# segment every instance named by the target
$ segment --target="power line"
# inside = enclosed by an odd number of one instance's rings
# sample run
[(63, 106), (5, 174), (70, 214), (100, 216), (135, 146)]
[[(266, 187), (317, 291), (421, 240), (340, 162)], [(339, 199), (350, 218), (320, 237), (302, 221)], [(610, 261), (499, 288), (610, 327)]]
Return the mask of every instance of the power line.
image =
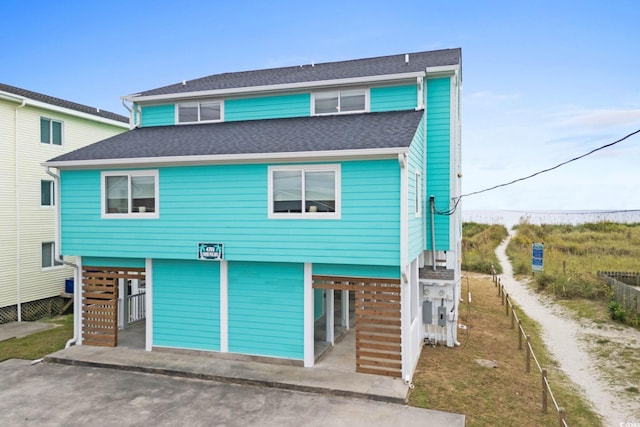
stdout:
[(603, 149), (610, 147), (623, 141), (639, 133), (640, 133), (640, 129), (639, 129), (613, 142), (606, 144), (581, 155), (568, 160), (546, 169), (534, 173), (525, 177), (519, 178), (506, 183), (501, 184), (481, 190), (461, 195), (456, 200), (453, 206), (447, 210), (440, 210), (434, 207), (434, 213), (437, 215), (449, 216), (455, 213), (462, 198), (490, 191), (499, 188), (511, 185), (515, 183), (529, 179), (541, 174), (551, 171), (569, 163), (576, 161)]
[[(601, 150), (612, 146), (621, 142), (639, 133), (640, 133), (640, 129), (639, 129), (613, 142), (603, 145), (584, 154), (558, 164), (554, 166), (534, 173), (525, 177), (519, 178), (512, 181), (481, 190), (461, 195), (459, 199), (470, 196), (490, 191), (499, 188), (511, 185), (515, 183), (529, 179), (541, 174), (551, 171), (569, 163), (576, 161)], [(457, 207), (457, 201), (454, 208)]]

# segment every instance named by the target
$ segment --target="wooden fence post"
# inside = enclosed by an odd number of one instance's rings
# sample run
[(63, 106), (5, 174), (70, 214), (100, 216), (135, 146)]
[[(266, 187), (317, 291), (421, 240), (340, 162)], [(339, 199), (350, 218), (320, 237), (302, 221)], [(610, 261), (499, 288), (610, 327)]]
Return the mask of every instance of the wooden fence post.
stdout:
[(509, 296), (507, 292), (506, 296), (505, 315), (508, 316), (509, 314), (509, 304), (510, 306)]
[(512, 308), (511, 313), (511, 329), (513, 330), (515, 326), (515, 309)]
[(547, 371), (546, 369), (542, 369), (542, 411), (543, 413), (547, 413), (547, 387), (546, 385)]
[(560, 407), (558, 410), (559, 416), (559, 425), (562, 427), (564, 427), (566, 419), (565, 418), (566, 413), (564, 408)]
[(531, 357), (530, 354), (531, 350), (530, 345), (530, 335), (526, 335), (526, 347), (527, 345), (526, 352), (526, 372), (529, 373), (530, 373), (530, 361)]
[(521, 350), (522, 350), (522, 330), (521, 328), (522, 322), (519, 318), (518, 323), (518, 332), (519, 342), (518, 349)]
[(501, 305), (504, 305), (505, 303), (505, 299), (504, 290), (502, 287), (501, 298)]

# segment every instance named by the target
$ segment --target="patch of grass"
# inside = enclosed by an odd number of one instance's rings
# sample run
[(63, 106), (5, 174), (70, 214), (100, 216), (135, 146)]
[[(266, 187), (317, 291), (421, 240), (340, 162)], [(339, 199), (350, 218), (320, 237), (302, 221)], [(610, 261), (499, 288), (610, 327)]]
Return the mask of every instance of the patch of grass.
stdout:
[[(460, 323), (467, 326), (466, 330), (459, 329), (458, 338), (462, 346), (454, 348), (424, 346), (414, 379), (414, 387), (409, 398), (409, 404), (414, 406), (465, 414), (467, 426), (522, 425), (555, 426), (559, 424), (558, 414), (549, 398), (548, 413), (541, 413), (541, 375), (532, 359), (530, 374), (525, 372), (525, 350), (518, 350), (518, 340), (517, 329), (510, 330), (510, 317), (505, 315), (505, 307), (501, 305), (496, 288), (490, 278), (482, 275), (466, 273), (466, 279), (462, 282), (466, 292), (467, 285), (472, 293), (472, 303), (460, 303)], [(516, 307), (517, 314), (526, 333), (530, 335), (531, 345), (542, 366), (548, 369), (548, 380), (559, 405), (565, 408), (568, 425), (601, 425), (600, 419), (565, 375), (557, 369), (557, 362), (552, 359), (542, 341), (539, 325), (528, 318)], [(490, 369), (481, 367), (476, 362), (477, 358), (495, 361), (498, 368)]]
[(55, 323), (57, 327), (29, 335), (25, 337), (12, 339), (6, 341), (0, 342), (0, 362), (6, 360), (15, 358), (20, 359), (34, 360), (41, 358), (50, 353), (63, 349), (65, 344), (73, 335), (73, 315), (70, 314), (54, 318), (40, 321)]
[(555, 302), (567, 309), (567, 311), (573, 314), (575, 318), (580, 319), (589, 320), (596, 324), (605, 324), (609, 323), (609, 317), (606, 306), (600, 301), (581, 298), (574, 299), (557, 299)]

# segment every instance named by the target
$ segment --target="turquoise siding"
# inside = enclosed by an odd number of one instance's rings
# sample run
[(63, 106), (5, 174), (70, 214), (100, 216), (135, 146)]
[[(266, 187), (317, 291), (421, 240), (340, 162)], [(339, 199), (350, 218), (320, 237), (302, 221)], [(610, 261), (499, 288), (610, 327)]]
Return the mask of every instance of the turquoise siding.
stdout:
[[(224, 101), (224, 121), (254, 120), (311, 116), (311, 93), (306, 93), (296, 94), (234, 99), (228, 99)], [(417, 107), (417, 85), (403, 85), (401, 86), (375, 87), (370, 89), (370, 112), (396, 111), (413, 109)], [(167, 105), (141, 106), (141, 123), (142, 127), (175, 125), (175, 104), (165, 104)]]
[(152, 286), (153, 306), (153, 345), (155, 346), (214, 351), (220, 351), (220, 279), (220, 266), (219, 262), (193, 261), (153, 260), (153, 282)]
[(394, 266), (399, 264), (399, 163), (393, 160), (343, 162), (341, 167), (342, 181), (342, 214), (339, 220), (268, 219), (267, 164), (177, 167), (159, 168), (159, 219), (101, 219), (100, 170), (65, 170), (61, 171), (62, 225), (62, 252), (67, 255), (168, 259), (196, 259), (198, 242), (221, 242), (225, 244), (225, 258), (230, 261), (297, 262)]
[[(450, 106), (450, 78), (444, 78), (427, 80), (427, 186), (426, 190), (427, 206), (431, 195), (435, 196), (436, 209), (444, 212), (450, 209), (450, 131), (451, 127)], [(449, 230), (450, 216), (435, 215), (436, 250), (449, 250)], [(431, 249), (431, 223), (427, 221), (427, 236), (426, 243), (427, 249)]]
[(236, 99), (226, 100), (224, 106), (224, 121), (253, 120), (310, 116), (310, 94), (306, 94), (300, 94), (252, 98)]
[(417, 85), (413, 84), (413, 85), (382, 87), (371, 88), (370, 93), (370, 112), (376, 112), (394, 111), (415, 109), (417, 106)]
[(247, 354), (277, 357), (302, 360), (304, 356), (304, 264), (277, 263), (279, 264), (261, 263), (229, 262), (229, 286), (228, 290), (229, 300), (229, 352)]
[(366, 265), (334, 264), (313, 264), (312, 269), (312, 274), (317, 275), (349, 276), (354, 277), (365, 277), (388, 278), (400, 278), (400, 271), (398, 266)]
[(141, 107), (141, 126), (143, 127), (160, 126), (175, 125), (175, 104), (166, 104), (168, 105), (146, 106)]
[(83, 257), (82, 262), (83, 266), (100, 267), (110, 267), (143, 268), (146, 266), (145, 259), (125, 258), (115, 258), (93, 257)]
[[(425, 232), (424, 228), (425, 212), (424, 182), (425, 178), (424, 162), (425, 148), (425, 124), (426, 118), (423, 116), (410, 147), (408, 157), (408, 210), (407, 214), (408, 218), (408, 238), (407, 247), (408, 261), (415, 259), (424, 250), (425, 240)], [(416, 193), (418, 188), (422, 188), (422, 196), (420, 197), (421, 207), (419, 216), (416, 215)], [(420, 185), (416, 181), (416, 171), (420, 172)]]

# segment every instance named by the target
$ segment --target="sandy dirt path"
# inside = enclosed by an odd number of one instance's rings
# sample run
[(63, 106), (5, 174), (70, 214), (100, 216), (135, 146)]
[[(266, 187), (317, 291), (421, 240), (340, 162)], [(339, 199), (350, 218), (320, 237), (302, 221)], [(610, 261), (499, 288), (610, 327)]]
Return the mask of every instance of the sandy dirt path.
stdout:
[(541, 325), (545, 343), (559, 364), (559, 368), (579, 387), (601, 417), (605, 426), (640, 425), (640, 402), (636, 394), (634, 399), (625, 392), (623, 386), (616, 386), (605, 379), (603, 371), (598, 367), (598, 363), (603, 363), (590, 354), (588, 346), (595, 342), (594, 336), (601, 336), (609, 338), (616, 337), (636, 343), (640, 342), (640, 332), (632, 328), (624, 328), (623, 333), (618, 330), (591, 327), (571, 318), (562, 311), (562, 307), (544, 301), (521, 281), (514, 279), (511, 265), (506, 254), (506, 247), (510, 239), (509, 237), (495, 250), (503, 269), (503, 274), (499, 276), (506, 291), (515, 303), (531, 318)]

